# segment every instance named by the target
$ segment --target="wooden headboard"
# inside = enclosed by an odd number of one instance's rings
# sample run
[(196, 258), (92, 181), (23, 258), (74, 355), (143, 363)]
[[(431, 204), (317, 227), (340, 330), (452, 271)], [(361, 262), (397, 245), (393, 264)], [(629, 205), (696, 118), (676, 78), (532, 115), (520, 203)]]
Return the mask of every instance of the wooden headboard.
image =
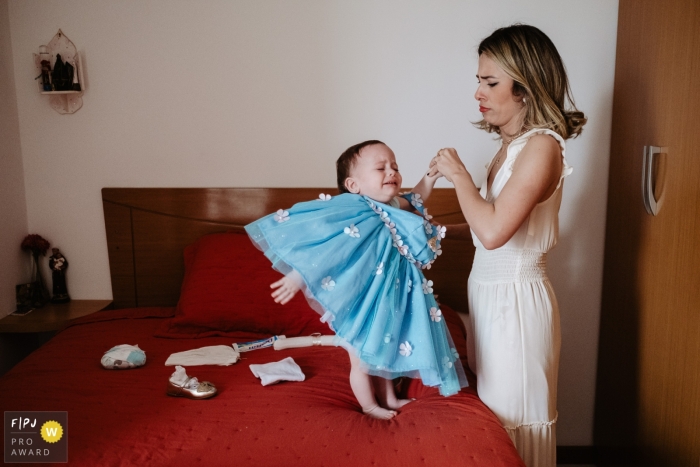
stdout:
[[(258, 218), (298, 202), (316, 199), (320, 193), (338, 194), (336, 188), (102, 188), (102, 196), (108, 247), (114, 308), (154, 306), (173, 306), (177, 304), (184, 272), (183, 249), (203, 235), (239, 229)], [(471, 241), (449, 239), (449, 230), (442, 246), (443, 253), (430, 270), (424, 271), (426, 276), (434, 282), (434, 289), (440, 300), (458, 311), (467, 312), (467, 278), (473, 260), (474, 248)], [(465, 222), (453, 189), (435, 189), (426, 205), (435, 223), (453, 224)]]

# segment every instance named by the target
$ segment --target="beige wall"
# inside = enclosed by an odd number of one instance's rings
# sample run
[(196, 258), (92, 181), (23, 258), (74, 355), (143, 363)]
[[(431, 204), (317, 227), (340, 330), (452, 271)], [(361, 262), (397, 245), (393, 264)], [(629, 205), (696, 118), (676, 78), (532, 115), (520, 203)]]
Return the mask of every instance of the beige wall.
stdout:
[[(166, 0), (99, 2), (88, 0), (9, 0), (9, 8), (17, 99), (26, 188), (28, 227), (62, 249), (69, 261), (68, 288), (74, 298), (110, 298), (111, 292), (100, 192), (101, 187), (333, 186), (335, 178), (333, 160), (348, 146), (365, 139), (382, 139), (396, 151), (407, 185), (418, 180), (437, 148), (455, 146), (479, 181), (495, 146), (490, 136), (473, 128), (469, 122), (480, 118), (474, 99), (477, 43), (495, 28), (519, 21), (534, 24), (549, 34), (565, 59), (579, 107), (591, 118), (583, 136), (569, 144), (567, 156), (575, 171), (567, 181), (561, 215), (561, 242), (550, 258), (552, 277), (560, 302), (564, 338), (561, 363), (559, 443), (591, 444), (598, 325), (617, 12), (617, 2), (503, 1), (357, 1), (209, 0), (201, 2)], [(83, 54), (88, 87), (83, 108), (73, 115), (58, 115), (37, 91), (31, 54), (54, 35), (60, 27)]]
[(21, 242), (27, 234), (27, 213), (25, 197), (23, 165), (21, 151), (14, 73), (7, 0), (0, 0), (0, 256), (2, 263), (0, 270), (0, 318), (15, 310), (15, 285), (29, 280), (30, 270), (30, 257), (20, 249)]

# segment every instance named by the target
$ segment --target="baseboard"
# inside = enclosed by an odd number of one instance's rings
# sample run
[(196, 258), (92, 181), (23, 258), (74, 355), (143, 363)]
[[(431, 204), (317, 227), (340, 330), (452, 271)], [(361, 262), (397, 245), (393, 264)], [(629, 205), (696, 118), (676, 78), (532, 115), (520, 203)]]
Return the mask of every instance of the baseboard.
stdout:
[(557, 451), (557, 464), (596, 464), (597, 458), (595, 446), (557, 446), (556, 453)]
[(570, 465), (582, 464), (595, 465), (599, 467), (612, 466), (635, 466), (640, 465), (639, 455), (632, 448), (622, 447), (596, 446), (557, 446), (557, 464)]

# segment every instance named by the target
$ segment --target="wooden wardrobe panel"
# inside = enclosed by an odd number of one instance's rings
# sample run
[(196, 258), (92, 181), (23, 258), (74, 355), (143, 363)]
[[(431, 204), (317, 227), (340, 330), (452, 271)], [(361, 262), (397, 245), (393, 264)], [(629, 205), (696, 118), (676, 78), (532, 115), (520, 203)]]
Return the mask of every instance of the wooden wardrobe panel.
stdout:
[[(621, 0), (619, 12), (618, 41), (614, 99), (604, 278), (596, 403), (595, 440), (598, 445), (631, 447), (641, 454), (639, 461), (654, 465), (699, 465), (700, 451), (700, 274), (700, 156), (700, 132), (696, 129), (700, 114), (700, 95), (697, 78), (700, 68), (700, 3), (690, 0)], [(657, 194), (663, 191), (663, 205), (657, 217), (646, 214), (641, 201), (642, 151), (644, 145), (667, 146), (669, 150), (656, 168), (657, 176), (664, 177), (663, 190), (657, 184)]]

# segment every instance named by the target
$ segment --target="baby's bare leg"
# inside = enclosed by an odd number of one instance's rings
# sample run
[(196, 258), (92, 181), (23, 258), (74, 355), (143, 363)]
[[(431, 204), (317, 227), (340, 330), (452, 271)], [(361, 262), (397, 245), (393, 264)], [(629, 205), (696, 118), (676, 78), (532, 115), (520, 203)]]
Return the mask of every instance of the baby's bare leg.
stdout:
[(370, 376), (362, 370), (359, 359), (349, 351), (351, 364), (350, 379), (350, 385), (355, 396), (361, 406), (364, 413), (372, 417), (380, 419), (390, 419), (397, 415), (395, 411), (386, 409), (379, 406), (375, 397), (372, 381)]
[(375, 376), (372, 377), (375, 389), (375, 393), (380, 405), (386, 409), (395, 410), (399, 409), (413, 400), (414, 399), (398, 399), (395, 392), (393, 381), (381, 377)]

